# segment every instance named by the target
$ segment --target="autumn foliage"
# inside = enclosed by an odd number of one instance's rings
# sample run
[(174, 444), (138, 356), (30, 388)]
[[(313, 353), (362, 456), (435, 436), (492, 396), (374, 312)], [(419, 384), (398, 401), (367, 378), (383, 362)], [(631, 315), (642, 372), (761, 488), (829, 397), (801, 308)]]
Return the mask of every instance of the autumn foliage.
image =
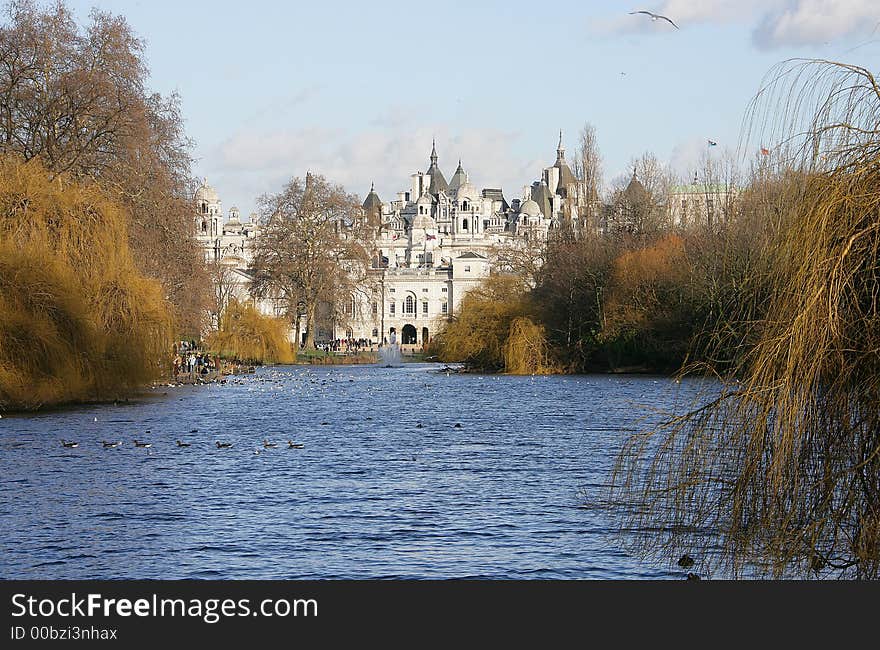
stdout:
[(234, 359), (251, 363), (289, 364), (295, 360), (291, 344), (287, 336), (289, 325), (285, 320), (261, 314), (251, 302), (240, 302), (233, 299), (224, 310), (218, 331), (212, 334), (208, 342), (211, 349), (225, 358)]
[(51, 178), (38, 159), (25, 164), (14, 157), (0, 158), (0, 408), (30, 408), (71, 401), (115, 398), (163, 373), (172, 335), (169, 306), (158, 282), (145, 278), (135, 266), (128, 243), (127, 214), (93, 184), (79, 184), (62, 175)]

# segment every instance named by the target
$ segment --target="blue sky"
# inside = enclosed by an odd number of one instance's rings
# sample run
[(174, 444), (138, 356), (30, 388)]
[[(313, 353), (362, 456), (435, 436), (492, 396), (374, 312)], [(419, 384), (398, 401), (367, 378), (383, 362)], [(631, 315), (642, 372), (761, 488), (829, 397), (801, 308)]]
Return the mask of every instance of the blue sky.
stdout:
[[(286, 179), (309, 170), (320, 172), (363, 197), (373, 180), (383, 201), (407, 186), (409, 174), (426, 167), (433, 136), (447, 179), (460, 159), (477, 187), (502, 187), (510, 200), (554, 161), (558, 130), (563, 129), (570, 160), (584, 122), (595, 125), (607, 182), (627, 173), (629, 161), (648, 150), (683, 176), (694, 168), (709, 139), (719, 142), (712, 155), (737, 147), (744, 110), (771, 65), (790, 57), (814, 57), (845, 61), (877, 71), (880, 60), (880, 4), (875, 0), (674, 0), (631, 3), (557, 0), (551, 3), (442, 0), (438, 2), (279, 2), (68, 0), (84, 19), (92, 5), (124, 16), (145, 42), (153, 90), (181, 93), (187, 130), (196, 143), (196, 174), (207, 177), (220, 194), (226, 211), (235, 204), (246, 214), (254, 209), (258, 194), (278, 190)], [(628, 11), (646, 9), (671, 17), (681, 29)]]

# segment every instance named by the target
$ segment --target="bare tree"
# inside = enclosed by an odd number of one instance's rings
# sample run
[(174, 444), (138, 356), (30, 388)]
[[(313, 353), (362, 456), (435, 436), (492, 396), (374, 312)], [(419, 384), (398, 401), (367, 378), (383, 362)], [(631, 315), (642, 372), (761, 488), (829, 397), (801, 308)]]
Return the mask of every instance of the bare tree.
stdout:
[(668, 226), (666, 210), (668, 197), (672, 181), (672, 176), (668, 168), (661, 163), (654, 154), (647, 152), (638, 158), (634, 158), (630, 164), (633, 171), (630, 177), (622, 176), (615, 180), (612, 190), (611, 209), (608, 217), (609, 221), (608, 230), (615, 234), (628, 234), (640, 239), (651, 238)]
[(346, 192), (342, 185), (332, 184), (324, 176), (307, 173), (305, 179), (293, 178), (280, 193), (265, 195), (259, 198), (260, 211), (265, 225), (256, 243), (253, 267), (255, 274), (253, 289), (255, 295), (262, 296), (274, 293), (286, 302), (289, 315), (297, 321), (301, 306), (306, 318), (306, 347), (314, 347), (319, 302), (330, 306), (332, 312), (345, 301), (350, 300), (365, 279), (369, 256), (363, 244), (368, 226), (357, 197)]
[(586, 216), (590, 221), (589, 225), (593, 230), (597, 229), (600, 206), (600, 197), (602, 189), (602, 160), (599, 150), (594, 126), (586, 122), (580, 134), (577, 158), (574, 163), (574, 173), (581, 182), (579, 189), (580, 194), (578, 198), (581, 205), (586, 206), (588, 214)]
[(192, 234), (191, 200), (193, 188), (189, 139), (185, 135), (178, 96), (164, 97), (146, 91), (148, 71), (143, 56), (143, 45), (122, 17), (94, 10), (86, 27), (77, 26), (73, 13), (61, 1), (44, 10), (31, 0), (16, 0), (5, 5), (6, 20), (0, 29), (0, 152), (27, 160), (39, 157), (51, 174), (66, 174), (77, 179), (90, 179), (127, 208), (130, 216), (129, 239), (140, 269), (163, 282), (167, 298), (174, 304), (179, 327), (197, 331), (202, 308), (208, 302), (207, 281), (203, 260)]
[(236, 273), (233, 267), (218, 260), (214, 260), (207, 265), (210, 278), (213, 286), (212, 315), (213, 324), (218, 327), (222, 319), (224, 311), (232, 299), (237, 297), (236, 292), (238, 284), (235, 277)]

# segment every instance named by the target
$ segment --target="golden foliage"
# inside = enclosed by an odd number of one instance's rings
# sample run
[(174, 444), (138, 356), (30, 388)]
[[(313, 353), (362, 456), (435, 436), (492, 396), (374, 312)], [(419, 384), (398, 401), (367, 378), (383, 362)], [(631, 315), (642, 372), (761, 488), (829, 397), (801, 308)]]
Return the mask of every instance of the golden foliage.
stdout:
[(558, 365), (552, 362), (549, 346), (546, 338), (544, 326), (534, 323), (531, 318), (524, 316), (517, 316), (511, 323), (507, 340), (504, 346), (504, 352), (505, 372), (518, 375), (541, 374), (552, 374), (560, 371)]
[[(683, 550), (700, 553), (707, 567), (722, 567), (735, 574), (750, 566), (777, 576), (804, 575), (880, 578), (880, 307), (880, 86), (867, 70), (823, 61), (793, 66), (794, 84), (781, 89), (783, 120), (791, 119), (786, 106), (804, 107), (819, 88), (814, 114), (808, 112), (807, 127), (785, 127), (796, 135), (789, 153), (794, 170), (781, 170), (786, 194), (766, 215), (779, 223), (765, 243), (771, 263), (764, 278), (769, 296), (764, 309), (739, 316), (754, 332), (754, 344), (734, 368), (741, 381), (727, 383), (719, 397), (683, 416), (672, 418), (658, 429), (633, 437), (618, 460), (613, 498), (632, 506), (625, 525), (630, 530), (650, 531), (644, 547), (673, 557)], [(791, 74), (780, 74), (774, 84), (788, 80)]]
[(505, 347), (513, 319), (529, 313), (525, 297), (525, 286), (522, 280), (511, 276), (493, 276), (484, 281), (480, 286), (469, 291), (463, 298), (457, 315), (435, 339), (441, 362), (463, 362), (484, 370), (499, 370), (505, 367)]
[(686, 284), (688, 268), (683, 239), (675, 235), (668, 235), (649, 247), (625, 252), (615, 260), (605, 304), (606, 334), (612, 336), (622, 330), (636, 329), (642, 326), (660, 310), (669, 306), (670, 292)]
[(248, 362), (274, 364), (288, 364), (295, 362), (295, 356), (287, 335), (290, 326), (283, 320), (261, 314), (251, 302), (243, 303), (233, 299), (227, 306), (223, 313), (218, 331), (212, 334), (209, 340), (209, 347), (222, 356)]
[(12, 156), (0, 158), (0, 377), (0, 408), (31, 408), (74, 400), (114, 398), (156, 377), (164, 370), (171, 339), (169, 310), (158, 283), (144, 278), (135, 267), (127, 243), (126, 214), (94, 185), (75, 184), (62, 175), (51, 180), (37, 159), (24, 164)]

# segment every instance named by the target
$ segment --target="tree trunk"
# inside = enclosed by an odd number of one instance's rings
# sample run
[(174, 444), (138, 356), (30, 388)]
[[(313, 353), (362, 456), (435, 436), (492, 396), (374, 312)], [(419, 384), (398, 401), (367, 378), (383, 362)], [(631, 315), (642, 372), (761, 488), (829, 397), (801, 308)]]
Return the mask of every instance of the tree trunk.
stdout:
[(315, 339), (314, 335), (316, 323), (315, 315), (316, 315), (316, 303), (307, 304), (306, 311), (307, 320), (306, 323), (306, 332), (305, 349), (314, 349), (314, 345)]
[(294, 326), (295, 336), (294, 341), (292, 346), (293, 350), (293, 359), (295, 363), (298, 359), (298, 352), (300, 347), (301, 329), (301, 323), (298, 311), (298, 309), (294, 317)]

